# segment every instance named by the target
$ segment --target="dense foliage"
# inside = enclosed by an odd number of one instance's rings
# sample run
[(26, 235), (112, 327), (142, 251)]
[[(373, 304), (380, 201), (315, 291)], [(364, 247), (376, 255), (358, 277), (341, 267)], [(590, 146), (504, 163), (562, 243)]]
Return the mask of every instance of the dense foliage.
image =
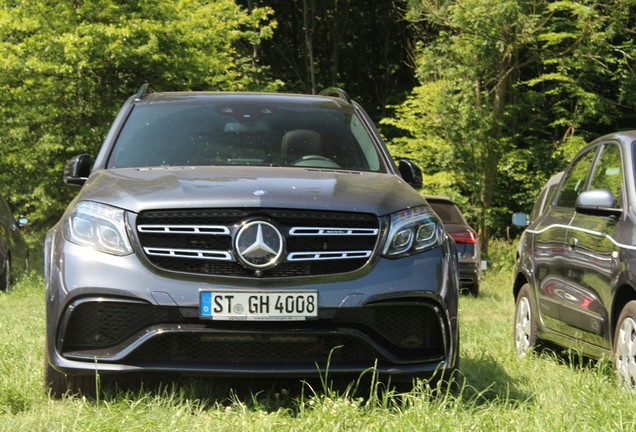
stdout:
[(95, 154), (119, 106), (146, 81), (159, 90), (277, 90), (312, 93), (328, 86), (342, 86), (377, 119), (396, 156), (413, 158), (424, 169), (426, 193), (446, 193), (457, 200), (485, 239), (490, 235), (504, 235), (512, 211), (529, 209), (541, 184), (556, 171), (589, 139), (613, 130), (633, 128), (636, 111), (632, 96), (636, 90), (635, 66), (636, 0), (393, 0), (385, 3), (368, 0), (178, 0), (166, 1), (0, 0), (0, 108), (3, 121), (0, 136), (0, 190), (17, 210), (27, 214), (38, 228), (46, 228), (56, 219), (76, 191), (61, 184), (61, 170), (68, 157), (81, 153)]
[(397, 108), (397, 115), (384, 121), (405, 131), (405, 136), (394, 141), (394, 153), (416, 159), (425, 169), (427, 192), (444, 192), (459, 199), (480, 229), (483, 242), (491, 231), (502, 236), (511, 211), (530, 208), (538, 190), (551, 174), (563, 168), (564, 164), (585, 141), (604, 132), (633, 127), (636, 104), (631, 96), (636, 89), (634, 30), (636, 2), (629, 0), (574, 0), (570, 1), (526, 0), (410, 0), (409, 18), (420, 24), (417, 72), (419, 83), (405, 102)]
[(57, 217), (75, 191), (64, 186), (61, 180), (62, 167), (68, 158), (80, 153), (96, 153), (120, 105), (146, 81), (161, 90), (223, 89), (231, 90), (274, 89), (278, 83), (265, 74), (266, 70), (253, 64), (250, 55), (253, 47), (272, 34), (275, 25), (270, 21), (271, 9), (258, 7), (249, 13), (231, 0), (177, 0), (168, 2), (157, 0), (122, 2), (115, 0), (84, 1), (80, 0), (39, 0), (17, 1), (1, 0), (0, 5), (0, 107), (3, 124), (0, 136), (0, 190), (19, 210), (44, 227)]

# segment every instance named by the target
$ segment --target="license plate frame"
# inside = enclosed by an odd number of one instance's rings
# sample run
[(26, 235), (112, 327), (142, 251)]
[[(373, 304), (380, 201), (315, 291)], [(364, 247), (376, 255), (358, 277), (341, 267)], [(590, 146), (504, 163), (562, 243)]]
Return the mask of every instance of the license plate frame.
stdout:
[(299, 321), (317, 319), (319, 307), (318, 302), (318, 292), (314, 290), (276, 291), (250, 290), (243, 291), (225, 290), (199, 290), (199, 317), (203, 319), (227, 321)]

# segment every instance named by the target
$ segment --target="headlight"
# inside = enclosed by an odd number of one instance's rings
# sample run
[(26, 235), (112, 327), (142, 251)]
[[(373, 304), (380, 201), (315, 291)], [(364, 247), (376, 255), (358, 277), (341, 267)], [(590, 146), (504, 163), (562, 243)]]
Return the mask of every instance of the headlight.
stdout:
[(78, 204), (66, 220), (64, 226), (64, 237), (67, 241), (113, 255), (121, 256), (131, 254), (132, 250), (126, 233), (124, 219), (124, 211), (110, 206), (87, 201), (83, 201)]
[(383, 249), (383, 255), (387, 257), (397, 257), (411, 255), (441, 244), (444, 238), (443, 229), (441, 223), (430, 209), (426, 207), (418, 207), (401, 211), (391, 215), (389, 232), (386, 243)]

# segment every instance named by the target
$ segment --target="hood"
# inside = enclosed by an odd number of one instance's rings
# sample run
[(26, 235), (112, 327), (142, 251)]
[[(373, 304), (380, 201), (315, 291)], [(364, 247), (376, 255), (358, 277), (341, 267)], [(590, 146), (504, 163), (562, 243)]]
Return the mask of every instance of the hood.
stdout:
[(300, 168), (260, 167), (249, 166), (229, 167), (175, 167), (115, 169), (95, 171), (83, 187), (77, 199), (94, 201), (107, 204), (137, 213), (147, 209), (205, 208), (293, 208), (319, 210), (364, 212), (382, 216), (403, 209), (427, 204), (423, 197), (395, 174)]

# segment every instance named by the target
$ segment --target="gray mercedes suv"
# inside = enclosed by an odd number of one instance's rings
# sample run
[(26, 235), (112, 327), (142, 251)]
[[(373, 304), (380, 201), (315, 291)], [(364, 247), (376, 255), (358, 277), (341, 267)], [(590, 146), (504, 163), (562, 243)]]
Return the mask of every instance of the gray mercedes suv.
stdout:
[(451, 371), (458, 366), (458, 271), (455, 245), (424, 198), (413, 187), (421, 187), (421, 173), (405, 159), (396, 167), (368, 115), (340, 89), (332, 89), (318, 96), (254, 93), (151, 93), (145, 86), (124, 104), (94, 162), (86, 154), (74, 158), (65, 166), (64, 182), (82, 187), (59, 222), (48, 233), (45, 246), (46, 310), (47, 332), (45, 382), (52, 394), (95, 391), (95, 374), (115, 380), (125, 374), (166, 373), (186, 375), (307, 377), (322, 374), (359, 374), (370, 369), (396, 382)]

